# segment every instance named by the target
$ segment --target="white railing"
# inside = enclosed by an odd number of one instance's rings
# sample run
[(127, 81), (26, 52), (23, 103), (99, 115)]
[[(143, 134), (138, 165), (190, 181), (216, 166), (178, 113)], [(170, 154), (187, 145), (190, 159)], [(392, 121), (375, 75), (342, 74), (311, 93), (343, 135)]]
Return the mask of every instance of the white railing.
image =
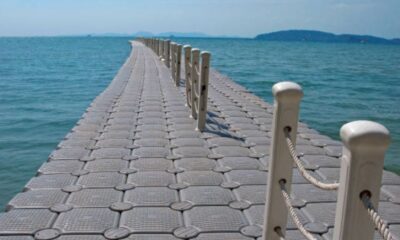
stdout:
[[(186, 91), (187, 104), (191, 109), (191, 117), (197, 120), (196, 125), (196, 130), (203, 131), (205, 127), (207, 114), (208, 89), (210, 62), (211, 53), (202, 51), (201, 53), (199, 49), (193, 49), (189, 46), (185, 44), (184, 49), (185, 69)], [(143, 42), (146, 46), (150, 48), (159, 56), (161, 61), (165, 62), (166, 66), (171, 69), (171, 74), (176, 86), (179, 86), (181, 70), (182, 45), (166, 40), (147, 38), (138, 38), (137, 40)]]
[(301, 87), (295, 83), (289, 82), (282, 82), (273, 85), (274, 105), (274, 115), (272, 133), (271, 156), (270, 160), (266, 207), (264, 221), (263, 240), (280, 240), (285, 239), (285, 235), (288, 213), (300, 231), (307, 239), (312, 240), (316, 239), (301, 223), (291, 204), (290, 194), (293, 166), (294, 162), (302, 176), (315, 186), (325, 190), (338, 190), (338, 200), (336, 209), (335, 226), (333, 240), (369, 240), (373, 239), (375, 227), (385, 240), (392, 238), (387, 226), (377, 213), (383, 168), (384, 155), (390, 141), (389, 132), (385, 127), (377, 123), (369, 121), (355, 121), (344, 125), (339, 132), (344, 143), (340, 176), (340, 183), (322, 183), (307, 172), (295, 151), (297, 127), (300, 101), (303, 95)]
[(200, 50), (196, 48), (193, 49), (189, 46), (185, 46), (185, 63), (186, 85), (186, 90), (187, 104), (191, 109), (191, 117), (197, 120), (197, 125), (196, 129), (200, 131), (204, 130), (206, 122), (207, 111), (208, 91), (209, 72), (210, 66), (210, 60), (211, 54), (208, 52), (200, 52)]
[(154, 52), (159, 57), (161, 61), (165, 62), (166, 66), (171, 69), (171, 75), (175, 82), (176, 86), (178, 86), (180, 81), (181, 69), (181, 65), (182, 45), (176, 43), (169, 40), (158, 39), (154, 38), (139, 38), (136, 40), (143, 42), (147, 47), (151, 48)]

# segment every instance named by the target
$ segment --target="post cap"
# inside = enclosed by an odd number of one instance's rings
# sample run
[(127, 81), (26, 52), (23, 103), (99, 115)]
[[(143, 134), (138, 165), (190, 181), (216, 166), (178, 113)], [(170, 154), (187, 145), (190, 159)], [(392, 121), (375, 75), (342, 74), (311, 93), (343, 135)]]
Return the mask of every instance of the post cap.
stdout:
[(211, 54), (211, 53), (207, 51), (203, 51), (202, 50), (201, 55), (205, 55), (210, 56)]
[(191, 45), (184, 45), (183, 48), (186, 49), (191, 48)]
[(380, 147), (382, 150), (386, 150), (390, 143), (390, 134), (388, 129), (384, 126), (378, 123), (372, 121), (364, 120), (358, 120), (346, 124), (341, 127), (340, 131), (340, 135), (343, 142), (347, 147), (352, 148), (362, 147), (375, 149)]
[(196, 48), (194, 48), (190, 51), (195, 52), (199, 52), (200, 54), (200, 49)]
[(296, 102), (300, 101), (303, 96), (303, 92), (301, 86), (296, 83), (288, 81), (282, 81), (284, 82), (279, 82), (273, 85), (272, 90), (274, 97), (279, 101), (287, 101)]

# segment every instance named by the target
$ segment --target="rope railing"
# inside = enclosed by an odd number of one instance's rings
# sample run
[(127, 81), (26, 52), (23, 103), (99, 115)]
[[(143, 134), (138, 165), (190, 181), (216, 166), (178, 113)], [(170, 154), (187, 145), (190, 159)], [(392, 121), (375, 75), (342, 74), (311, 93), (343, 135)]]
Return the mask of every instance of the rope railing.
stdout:
[(288, 215), (292, 218), (294, 223), (307, 240), (316, 239), (302, 224), (297, 215), (295, 209), (291, 203), (290, 192), (293, 167), (293, 161), (302, 176), (313, 185), (324, 190), (338, 190), (338, 199), (336, 208), (335, 225), (333, 236), (333, 240), (373, 239), (375, 228), (385, 240), (393, 239), (388, 227), (373, 206), (377, 206), (379, 199), (385, 152), (389, 144), (390, 139), (388, 130), (383, 126), (377, 123), (369, 121), (355, 121), (344, 125), (339, 132), (344, 143), (339, 183), (325, 183), (312, 176), (296, 153), (296, 139), (300, 100), (303, 95), (301, 87), (293, 82), (283, 82), (273, 85), (273, 94), (275, 99), (270, 162), (269, 163), (269, 175), (263, 233), (263, 240), (280, 240), (285, 239), (285, 235)]
[[(187, 106), (191, 108), (191, 117), (197, 121), (196, 130), (203, 131), (206, 123), (208, 94), (208, 88), (210, 61), (211, 54), (208, 52), (202, 52), (197, 48), (192, 49), (189, 45), (184, 45), (184, 52), (185, 66), (186, 94)], [(138, 40), (144, 43), (147, 47), (151, 48), (171, 70), (171, 74), (176, 86), (179, 86), (181, 70), (182, 45), (166, 40), (147, 38), (139, 38)]]
[(324, 190), (337, 190), (339, 187), (339, 183), (325, 183), (318, 180), (310, 174), (304, 166), (300, 159), (298, 158), (293, 142), (291, 141), (290, 134), (290, 129), (288, 128), (284, 128), (285, 137), (288, 148), (292, 159), (295, 163), (301, 175), (312, 184), (317, 187)]
[[(287, 191), (285, 186), (286, 182), (285, 180), (280, 180), (279, 183), (281, 188), (281, 192), (287, 208), (292, 219), (296, 226), (303, 235), (305, 237), (309, 240), (318, 240), (308, 231), (307, 231), (303, 224), (301, 222), (297, 214), (296, 213), (291, 201), (289, 194)], [(282, 238), (280, 239), (285, 239), (280, 228), (276, 229), (275, 228), (275, 232)]]

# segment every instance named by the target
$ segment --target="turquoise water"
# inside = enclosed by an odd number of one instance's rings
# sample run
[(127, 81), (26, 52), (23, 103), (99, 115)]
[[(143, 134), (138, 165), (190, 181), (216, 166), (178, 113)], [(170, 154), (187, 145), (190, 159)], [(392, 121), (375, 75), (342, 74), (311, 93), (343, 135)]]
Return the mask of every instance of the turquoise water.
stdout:
[(0, 194), (0, 209), (17, 193), (36, 172), (39, 167), (58, 143), (74, 125), (95, 96), (99, 94), (110, 82), (128, 55), (130, 50), (128, 39), (117, 38), (0, 38)]
[(238, 39), (217, 39), (213, 40), (203, 39), (176, 39), (177, 42), (188, 44), (212, 52), (212, 65), (223, 73), (231, 77), (237, 82), (245, 86), (255, 94), (272, 103), (271, 87), (277, 82), (284, 80), (295, 81), (302, 86), (305, 94), (301, 107), (301, 119), (311, 127), (339, 141), (339, 130), (342, 125), (350, 121), (364, 119), (380, 122), (390, 130), (392, 139), (385, 162), (385, 167), (400, 174), (400, 47), (391, 45), (373, 45), (351, 44), (287, 42), (275, 42)]
[[(73, 126), (95, 96), (99, 94), (109, 83), (130, 52), (127, 38), (0, 38), (0, 207), (5, 205), (27, 183), (57, 144)], [(399, 172), (400, 168), (400, 61), (400, 46), (374, 45), (265, 42), (261, 41), (237, 39), (175, 39), (182, 43), (188, 43), (212, 52), (213, 66), (265, 99), (271, 101), (271, 86), (276, 82), (282, 80), (291, 80), (299, 83), (303, 86), (305, 94), (301, 110), (301, 119), (322, 133), (337, 139), (340, 126), (346, 122), (358, 119), (368, 119), (380, 122), (390, 129), (393, 140), (385, 164), (386, 168)]]

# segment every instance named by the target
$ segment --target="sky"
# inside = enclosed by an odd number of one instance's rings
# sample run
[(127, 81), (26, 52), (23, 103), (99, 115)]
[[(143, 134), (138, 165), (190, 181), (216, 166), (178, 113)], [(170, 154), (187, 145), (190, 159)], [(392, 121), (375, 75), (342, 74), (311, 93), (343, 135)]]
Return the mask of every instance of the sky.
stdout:
[(0, 0), (0, 36), (47, 36), (116, 33), (126, 33), (130, 34), (140, 31), (146, 31), (155, 33), (166, 32), (201, 32), (212, 35), (223, 35), (247, 37), (253, 37), (257, 34), (281, 30), (296, 29), (318, 30), (336, 33), (366, 34), (390, 38), (400, 38), (400, 0)]

